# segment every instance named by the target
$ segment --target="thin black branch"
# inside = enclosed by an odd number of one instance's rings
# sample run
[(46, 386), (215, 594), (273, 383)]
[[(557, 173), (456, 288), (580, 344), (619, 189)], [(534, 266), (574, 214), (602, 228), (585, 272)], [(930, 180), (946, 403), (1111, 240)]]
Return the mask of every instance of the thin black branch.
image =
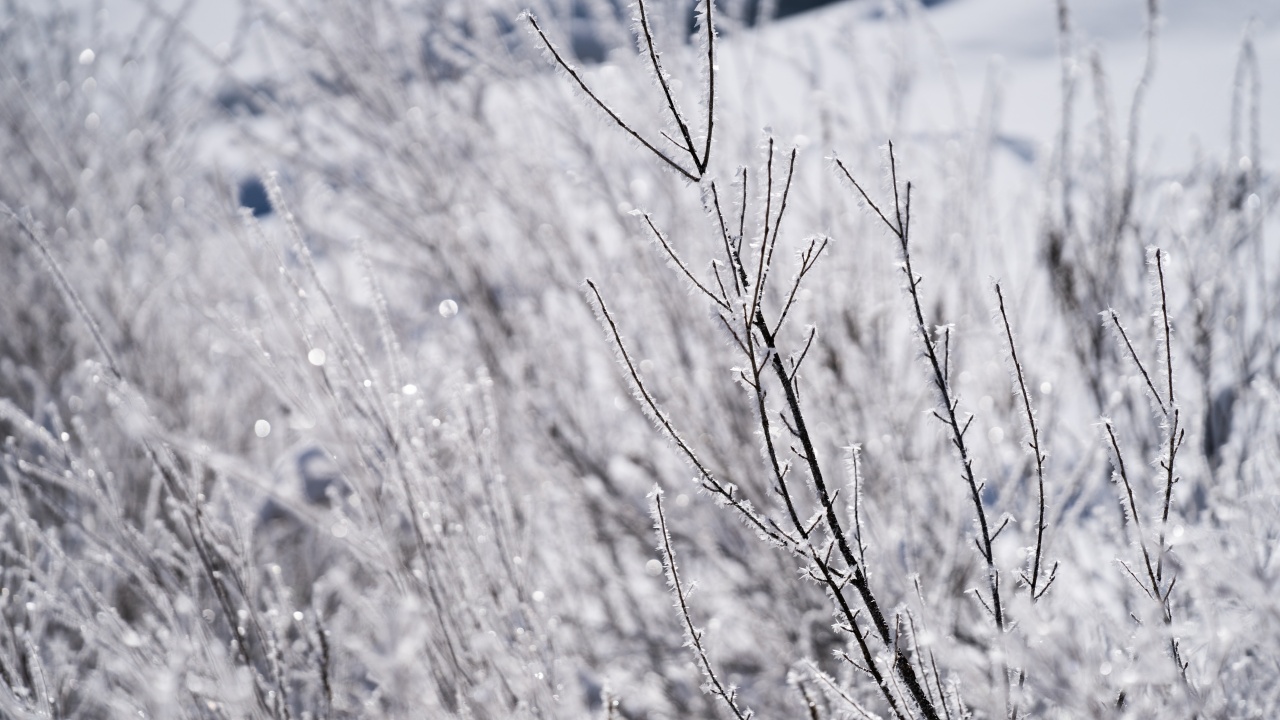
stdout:
[(1032, 601), (1037, 601), (1041, 594), (1040, 583), (1046, 524), (1046, 495), (1044, 466), (1045, 456), (1040, 447), (1038, 427), (1032, 405), (1023, 367), (1019, 358), (1001, 287), (997, 282), (994, 289), (998, 299), (1000, 315), (1008, 344), (1016, 382), (1029, 428), (1030, 438), (1029, 445), (1034, 456), (1038, 489), (1037, 503), (1038, 509), (1036, 528), (1036, 541), (1029, 578), (1024, 572), (1024, 579), (1028, 585)]
[(787, 538), (777, 533), (761, 515), (734, 494), (731, 488), (723, 484), (702, 461), (691, 447), (687, 444), (648, 390), (622, 340), (620, 332), (596, 285), (589, 278), (586, 283), (594, 295), (598, 306), (633, 384), (651, 415), (667, 434), (705, 482), (704, 487), (721, 497), (739, 513), (751, 525), (780, 546), (787, 546)]
[(1183, 440), (1184, 432), (1180, 425), (1180, 410), (1176, 404), (1174, 389), (1174, 376), (1171, 352), (1171, 331), (1163, 264), (1163, 252), (1156, 248), (1154, 252), (1160, 295), (1160, 315), (1162, 322), (1169, 404), (1172, 409), (1172, 416), (1168, 428), (1166, 459), (1161, 463), (1165, 473), (1164, 491), (1159, 534), (1159, 544), (1156, 574), (1158, 581), (1163, 579), (1164, 558), (1166, 554), (1166, 529), (1170, 512), (1173, 489), (1178, 480), (1175, 470), (1175, 461)]
[(672, 247), (666, 238), (656, 226), (648, 213), (643, 213), (643, 217), (647, 225), (659, 242), (664, 250), (675, 265), (690, 281), (693, 285), (719, 307), (727, 311), (730, 307), (727, 301), (718, 297), (705, 286), (693, 273)]
[[(875, 682), (895, 716), (902, 720), (906, 720), (906, 716), (892, 687), (877, 665), (875, 656), (867, 642), (866, 636), (860, 629), (856, 621), (857, 615), (850, 607), (840, 591), (828, 563), (819, 560), (816, 550), (810, 547), (810, 554), (815, 564), (821, 571), (827, 585), (831, 590), (832, 595), (845, 617), (848, 625), (847, 629), (854, 637), (865, 664), (861, 666), (845, 655), (846, 660), (851, 664), (864, 670)], [(897, 663), (896, 659), (903, 656), (895, 651), (895, 667)], [(930, 709), (925, 709), (927, 715)]]
[(837, 165), (854, 184), (863, 197), (898, 240), (902, 257), (902, 269), (906, 277), (917, 333), (921, 341), (933, 375), (932, 379), (944, 414), (943, 420), (952, 432), (952, 440), (959, 454), (964, 478), (969, 489), (979, 526), (978, 546), (987, 565), (989, 587), (992, 598), (992, 614), (999, 631), (1006, 629), (999, 584), (999, 573), (994, 564), (993, 541), (979, 487), (964, 438), (968, 423), (962, 427), (956, 413), (957, 403), (947, 377), (948, 369), (938, 351), (937, 343), (927, 330), (919, 290), (919, 281), (912, 267), (909, 228), (910, 219), (911, 183), (907, 183), (904, 202), (899, 192), (895, 153), (891, 142), (889, 148), (890, 177), (893, 191), (893, 212), (896, 222), (890, 221), (877, 205), (837, 160)]
[(810, 244), (801, 254), (801, 265), (790, 286), (786, 300), (773, 329), (775, 335), (780, 331), (790, 310), (794, 303), (803, 281), (806, 276), (816, 265), (818, 259), (829, 243), (829, 238), (823, 238), (810, 240)]
[(887, 219), (876, 203), (871, 199), (867, 193), (852, 175), (840, 159), (836, 159), (836, 165), (859, 192), (868, 206), (878, 215), (884, 225), (892, 229), (896, 226)]
[(652, 70), (664, 95), (665, 101), (675, 123), (682, 136), (683, 142), (682, 148), (691, 156), (700, 176), (705, 168), (701, 164), (688, 126), (677, 106), (655, 45), (651, 27), (648, 19), (647, 8), (645, 0), (638, 0), (639, 23), (644, 39)]
[(811, 347), (816, 336), (816, 327), (811, 326), (805, 343), (800, 353), (792, 362), (792, 369), (788, 378), (789, 383), (794, 384), (801, 365), (806, 357)]
[(557, 65), (569, 75), (594, 104), (607, 114), (619, 127), (666, 164), (688, 180), (696, 183), (701, 177), (701, 171), (695, 174), (660, 150), (627, 123), (610, 107), (592, 91), (590, 87), (572, 65), (565, 60), (541, 27), (532, 13), (526, 13), (522, 16), (527, 20), (539, 36), (544, 45), (552, 55)]
[(706, 0), (704, 5), (705, 11), (704, 20), (707, 39), (707, 57), (706, 64), (708, 76), (708, 84), (706, 106), (706, 130), (701, 161), (697, 163), (701, 172), (705, 173), (709, 165), (715, 116), (715, 76), (717, 65), (715, 50), (716, 33), (714, 22), (714, 11), (715, 3), (711, 0)]
[(1121, 451), (1111, 422), (1107, 420), (1104, 425), (1113, 450), (1115, 455), (1116, 471), (1125, 490), (1127, 500), (1130, 519), (1133, 523), (1143, 557), (1144, 564), (1150, 583), (1150, 588), (1145, 588), (1150, 596), (1160, 595), (1158, 582), (1148, 548), (1145, 536), (1142, 530), (1140, 516), (1137, 507), (1132, 485), (1128, 476)]
[(1142, 362), (1135, 349), (1117, 314), (1114, 309), (1108, 309), (1109, 318), (1123, 341), (1130, 356), (1139, 370), (1162, 414), (1167, 415), (1169, 411), (1154, 384), (1145, 366)]

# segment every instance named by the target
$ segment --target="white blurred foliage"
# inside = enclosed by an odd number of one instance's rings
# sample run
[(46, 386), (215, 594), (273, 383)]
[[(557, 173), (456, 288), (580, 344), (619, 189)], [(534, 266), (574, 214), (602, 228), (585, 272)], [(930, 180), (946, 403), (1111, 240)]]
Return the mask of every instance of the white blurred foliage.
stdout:
[[(145, 17), (123, 32), (96, 13), (10, 3), (0, 24), (0, 157), (0, 401), (0, 715), (7, 717), (710, 717), (721, 710), (685, 637), (696, 629), (709, 669), (760, 717), (893, 715), (814, 572), (825, 535), (777, 549), (712, 493), (666, 436), (675, 431), (745, 507), (783, 525), (787, 515), (761, 447), (770, 439), (788, 464), (801, 518), (821, 518), (779, 394), (750, 392), (744, 358), (699, 283), (728, 283), (715, 199), (753, 254), (777, 205), (784, 157), (799, 148), (763, 306), (775, 317), (811, 236), (831, 241), (795, 296), (776, 356), (805, 361), (796, 377), (819, 468), (843, 488), (836, 502), (894, 632), (939, 704), (977, 716), (1271, 717), (1280, 711), (1275, 540), (1280, 533), (1275, 247), (1277, 191), (1263, 101), (1276, 44), (1274, 13), (1210, 52), (1170, 29), (1133, 150), (1128, 145), (1131, 77), (1111, 77), (1080, 36), (1057, 58), (1052, 12), (1025, 37), (1029, 73), (1004, 86), (999, 66), (968, 70), (994, 0), (957, 0), (927, 11), (911, 3), (843, 3), (815, 14), (748, 29), (728, 2), (718, 22), (714, 142), (705, 180), (692, 184), (664, 167), (550, 65), (515, 2), (308, 1), (245, 4), (241, 34), (221, 47), (203, 47), (182, 30), (186, 17)], [(893, 240), (827, 158), (838, 156), (882, 208), (892, 208), (883, 145), (893, 139), (900, 189), (912, 180), (912, 257), (927, 327), (947, 327), (949, 369), (991, 523), (1010, 519), (992, 548), (1011, 622), (1001, 634), (984, 609), (988, 568), (973, 546), (974, 508), (936, 406)], [(655, 146), (678, 134), (622, 4), (608, 0), (541, 0), (530, 9), (604, 102)], [(1060, 566), (1052, 588), (1035, 603), (1017, 580), (1036, 544), (1037, 493), (1022, 398), (1011, 392), (1007, 341), (992, 317), (991, 276), (1001, 280), (1046, 459), (1046, 557)], [(705, 133), (706, 49), (682, 3), (652, 1), (652, 24), (675, 103)], [(1212, 95), (1196, 101), (1225, 130), (1179, 158), (1172, 171), (1149, 159), (1186, 56), (1213, 58)], [(674, 611), (645, 497), (656, 483), (671, 492), (663, 513), (690, 613)], [(1165, 391), (1167, 349), (1185, 438), (1176, 457), (1168, 523), (1161, 525), (1171, 422), (1151, 399)], [(263, 177), (274, 214), (237, 213), (236, 181)], [(1146, 247), (1166, 251), (1167, 348)], [(1145, 590), (1142, 547), (1158, 552), (1167, 603)], [(659, 426), (619, 356), (619, 339), (670, 427)], [(588, 276), (606, 301), (619, 337), (603, 332)], [(1123, 486), (1101, 416), (1114, 427), (1131, 486)], [(1098, 318), (1111, 307), (1134, 345), (1131, 352)], [(1082, 2), (1079, 33), (1097, 27), (1101, 3)], [(1063, 65), (1077, 106), (1059, 107)], [(650, 218), (690, 276), (653, 240)], [(1199, 15), (1172, 1), (1173, 20)]]

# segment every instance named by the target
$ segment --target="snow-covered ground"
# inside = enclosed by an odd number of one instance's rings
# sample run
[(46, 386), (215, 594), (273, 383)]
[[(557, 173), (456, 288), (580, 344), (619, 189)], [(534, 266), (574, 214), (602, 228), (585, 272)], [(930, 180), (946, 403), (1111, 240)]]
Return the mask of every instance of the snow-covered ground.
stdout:
[[(1280, 709), (1279, 555), (1280, 364), (1275, 212), (1280, 6), (1259, 0), (1162, 2), (1154, 73), (1140, 114), (1133, 171), (1126, 165), (1129, 106), (1148, 53), (1142, 1), (1073, 0), (1068, 68), (1075, 99), (1063, 152), (1062, 50), (1051, 0), (952, 0), (929, 7), (855, 0), (724, 36), (718, 47), (715, 135), (705, 160), (695, 147), (705, 136), (702, 53), (655, 20), (668, 86), (652, 82), (645, 55), (621, 50), (579, 76), (617, 113), (612, 119), (534, 50), (535, 36), (462, 2), (267, 0), (244, 5), (264, 23), (213, 0), (197, 0), (173, 43), (156, 23), (138, 43), (24, 12), (0, 18), (1, 107), (0, 245), (0, 628), (0, 717), (709, 717), (750, 707), (769, 717), (1145, 716), (1267, 717)], [(103, 0), (108, 27), (125, 34), (152, 7), (179, 8), (179, 0)], [(264, 171), (275, 214), (237, 215), (235, 181)], [(559, 42), (573, 31), (553, 22), (568, 0), (540, 0), (547, 32)], [(1234, 81), (1247, 31), (1260, 77)], [(228, 89), (260, 104), (255, 113), (216, 102)], [(688, 125), (673, 121), (661, 88), (669, 86)], [(886, 141), (894, 142), (898, 186), (890, 181)]]
[[(1031, 143), (1039, 153), (1052, 146), (1059, 123), (1061, 76), (1056, 3), (1051, 0), (950, 0), (920, 11), (936, 34), (937, 44), (925, 37), (913, 51), (919, 74), (912, 106), (921, 127), (954, 123), (955, 89), (959, 89), (963, 110), (971, 116), (977, 112), (989, 82), (994, 78), (1002, 97), (1001, 131), (1011, 141)], [(1218, 146), (1228, 137), (1232, 90), (1242, 38), (1252, 36), (1262, 77), (1260, 101), (1264, 112), (1280, 107), (1280, 83), (1267, 77), (1267, 69), (1280, 67), (1280, 4), (1267, 0), (1161, 0), (1156, 72), (1143, 110), (1144, 159), (1152, 168), (1165, 170), (1185, 166), (1199, 148)], [(1126, 118), (1132, 94), (1146, 59), (1146, 0), (1073, 0), (1069, 2), (1075, 49), (1098, 54), (1108, 77), (1111, 104), (1119, 118)], [(196, 0), (186, 16), (185, 27), (212, 55), (192, 64), (198, 79), (216, 76), (210, 59), (244, 49), (232, 71), (250, 80), (269, 74), (269, 49), (257, 42), (253, 24), (242, 25), (243, 12), (236, 4), (218, 0)], [(883, 14), (879, 2), (849, 0), (794, 16), (765, 31), (782, 35), (780, 42), (795, 52), (800, 45), (826, 59), (855, 32), (875, 38), (876, 16)], [(109, 19), (108, 28), (129, 29), (154, 6), (173, 13), (186, 4), (180, 0), (111, 0), (101, 3)], [(1089, 66), (1078, 66), (1080, 118), (1093, 112), (1094, 93), (1087, 87)], [(1270, 153), (1280, 144), (1280, 123), (1263, 123), (1263, 147)], [(826, 72), (841, 73), (838, 56)]]
[[(1233, 84), (1242, 40), (1248, 30), (1253, 38), (1262, 75), (1262, 112), (1280, 107), (1280, 84), (1268, 76), (1268, 69), (1280, 67), (1280, 5), (1266, 0), (1228, 0), (1208, 3), (1197, 0), (1167, 0), (1160, 3), (1159, 41), (1155, 72), (1142, 116), (1145, 144), (1142, 157), (1158, 169), (1183, 168), (1199, 148), (1218, 148), (1228, 138)], [(995, 61), (1006, 83), (1002, 129), (1011, 136), (1029, 138), (1042, 147), (1049, 147), (1060, 124), (1060, 71), (1056, 10), (1053, 2), (1022, 2), (1018, 0), (956, 0), (933, 9), (930, 20), (945, 44), (960, 83), (975, 104), (990, 64)], [(1146, 2), (1118, 0), (1077, 0), (1069, 3), (1076, 48), (1097, 52), (1109, 77), (1111, 102), (1120, 119), (1127, 118), (1131, 98), (1146, 58)], [(1093, 113), (1093, 93), (1088, 88), (1089, 66), (1078, 67), (1081, 118)], [(1263, 123), (1263, 147), (1272, 154), (1280, 144), (1280, 124)], [(941, 85), (934, 85), (924, 96), (941, 93)]]

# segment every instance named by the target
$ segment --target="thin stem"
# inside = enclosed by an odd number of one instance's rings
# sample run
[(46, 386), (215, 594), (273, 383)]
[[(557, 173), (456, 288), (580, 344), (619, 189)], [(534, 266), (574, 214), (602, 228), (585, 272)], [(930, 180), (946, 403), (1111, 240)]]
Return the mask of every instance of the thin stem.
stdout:
[(701, 476), (707, 489), (723, 498), (754, 527), (779, 546), (787, 546), (789, 541), (747, 503), (735, 494), (732, 488), (725, 486), (710, 470), (681, 436), (648, 390), (622, 340), (620, 332), (596, 285), (589, 279), (585, 282), (591, 290), (623, 362), (628, 371), (633, 384), (653, 419), (659, 424)]
[[(794, 509), (785, 476), (775, 458), (767, 415), (763, 406), (763, 383), (760, 377), (763, 371), (756, 358), (763, 357), (783, 391), (789, 430), (799, 441), (800, 447), (796, 454), (808, 470), (821, 510), (821, 516), (840, 556), (852, 573), (850, 580), (870, 615), (872, 625), (879, 640), (892, 651), (894, 669), (904, 682), (912, 699), (929, 720), (936, 720), (939, 716), (906, 653), (894, 646), (894, 638), (877, 599), (872, 591), (859, 555), (855, 554), (836, 511), (835, 497), (828, 489), (813, 440), (804, 417), (795, 372), (788, 370), (778, 349), (776, 334), (765, 317), (761, 303), (774, 243), (787, 207), (787, 199), (794, 171), (795, 151), (790, 156), (789, 171), (776, 217), (772, 211), (772, 176), (773, 142), (771, 138), (766, 170), (766, 206), (764, 220), (764, 234), (755, 270), (755, 285), (751, 285), (739, 253), (733, 253), (729, 259), (741, 276), (742, 285), (750, 290), (751, 302), (744, 307), (746, 330), (744, 336), (753, 370), (757, 405), (771, 463), (794, 526), (801, 538), (807, 538), (810, 530), (800, 522), (798, 512)], [(743, 171), (743, 206), (740, 211), (740, 227), (744, 223), (746, 198), (746, 175)], [(839, 585), (830, 577), (828, 581), (834, 595), (843, 603)], [(888, 683), (882, 687), (890, 694), (895, 679), (887, 677)], [(757, 334), (762, 347), (762, 354), (755, 349)], [(718, 194), (712, 193), (718, 209)], [(824, 577), (831, 570), (823, 566)]]
[(1163, 265), (1163, 253), (1157, 248), (1154, 252), (1159, 285), (1164, 342), (1165, 358), (1169, 404), (1171, 408), (1176, 405), (1172, 359), (1171, 354), (1171, 329), (1169, 317)]
[(1167, 438), (1167, 457), (1160, 463), (1165, 473), (1165, 483), (1159, 537), (1159, 550), (1156, 575), (1157, 579), (1163, 579), (1163, 562), (1166, 551), (1166, 528), (1170, 512), (1173, 488), (1179, 479), (1175, 473), (1175, 460), (1182, 443), (1185, 432), (1180, 426), (1180, 410), (1176, 405), (1174, 391), (1174, 377), (1171, 353), (1171, 330), (1163, 265), (1163, 252), (1155, 248), (1154, 254), (1160, 293), (1160, 314), (1162, 322), (1169, 404), (1173, 410)]
[(701, 164), (689, 129), (674, 100), (666, 74), (662, 67), (659, 55), (656, 50), (651, 28), (648, 19), (645, 0), (638, 0), (637, 4), (641, 28), (652, 69), (665, 98), (666, 104), (681, 135), (684, 143), (681, 147), (691, 155), (700, 176), (704, 169)]
[(1114, 327), (1120, 335), (1131, 358), (1139, 370), (1162, 414), (1167, 415), (1169, 411), (1159, 393), (1156, 389), (1149, 373), (1137, 353), (1114, 309), (1108, 309), (1108, 313)]
[(7, 204), (0, 202), (0, 211), (14, 219), (20, 228), (37, 249), (65, 298), (88, 328), (96, 346), (103, 357), (108, 369), (118, 379), (124, 379), (120, 368), (97, 323), (63, 272), (60, 265), (55, 259), (42, 237), (42, 233), (29, 218), (17, 215)]
[(1154, 568), (1147, 545), (1146, 539), (1142, 531), (1141, 523), (1131, 482), (1128, 477), (1122, 454), (1111, 422), (1107, 420), (1104, 424), (1111, 446), (1115, 454), (1116, 471), (1125, 490), (1128, 503), (1129, 516), (1135, 527), (1135, 533), (1138, 539), (1144, 562), (1144, 566), (1151, 584), (1149, 592), (1153, 597), (1159, 597), (1159, 582), (1156, 577)]
[(800, 254), (801, 266), (791, 284), (784, 305), (774, 326), (775, 334), (779, 332), (796, 298), (804, 279), (817, 263), (818, 259), (829, 243), (829, 238), (824, 237), (810, 240), (809, 246)]
[(898, 240), (903, 261), (903, 271), (907, 278), (907, 287), (912, 306), (917, 334), (921, 341), (932, 372), (932, 380), (939, 397), (940, 410), (934, 412), (951, 431), (953, 444), (959, 453), (963, 477), (968, 487), (979, 525), (978, 549), (987, 566), (989, 587), (992, 600), (990, 610), (1000, 632), (1006, 628), (1000, 592), (999, 573), (994, 561), (993, 538), (981, 497), (981, 488), (976, 478), (965, 437), (969, 422), (961, 424), (956, 413), (958, 402), (955, 398), (948, 380), (947, 360), (939, 356), (937, 344), (927, 329), (919, 291), (921, 280), (914, 272), (911, 261), (909, 227), (910, 220), (911, 182), (907, 183), (904, 199), (899, 193), (894, 149), (889, 143), (889, 156), (895, 221), (891, 222), (842, 164), (837, 160), (837, 165)]
[(828, 563), (819, 560), (816, 550), (811, 547), (810, 554), (817, 567), (821, 570), (824, 580), (845, 617), (848, 624), (847, 631), (854, 636), (864, 660), (864, 670), (872, 677), (896, 717), (905, 720), (905, 715), (889, 682), (877, 665), (875, 656), (867, 642), (866, 637), (856, 623), (857, 614), (850, 607), (840, 591), (840, 587), (833, 576)]
[(726, 299), (722, 299), (706, 287), (693, 273), (672, 247), (666, 238), (655, 225), (651, 217), (647, 212), (642, 215), (647, 225), (671, 260), (693, 285), (719, 307), (724, 310), (729, 310), (729, 305)]
[(1046, 591), (1056, 574), (1056, 563), (1043, 589), (1039, 588), (1046, 522), (1046, 496), (1044, 470), (1045, 456), (1040, 447), (1038, 428), (1032, 406), (1023, 368), (1017, 353), (1016, 345), (1007, 312), (1001, 286), (997, 282), (995, 289), (999, 305), (999, 310), (1008, 343), (1015, 376), (1030, 434), (1030, 445), (1035, 461), (1038, 486), (1038, 513), (1036, 529), (1036, 541), (1030, 576), (1022, 575), (1028, 585), (1032, 601), (1036, 601)]
[(699, 662), (700, 668), (707, 679), (713, 695), (720, 698), (738, 720), (746, 720), (754, 715), (749, 709), (745, 711), (738, 706), (736, 692), (732, 687), (726, 688), (713, 669), (702, 640), (703, 631), (695, 626), (691, 616), (686, 592), (680, 578), (674, 550), (663, 510), (661, 489), (655, 488), (653, 513), (657, 526), (668, 582), (677, 601), (677, 606), (684, 622), (687, 638)]
[(701, 176), (701, 172), (695, 173), (690, 171), (655, 146), (635, 130), (592, 91), (590, 87), (572, 65), (565, 60), (538, 23), (532, 13), (525, 13), (524, 17), (538, 34), (544, 45), (552, 55), (557, 65), (569, 75), (594, 104), (607, 114), (619, 127), (671, 168), (690, 181), (697, 182)]
[(715, 3), (711, 0), (705, 0), (705, 31), (707, 35), (707, 64), (708, 78), (706, 128), (704, 149), (699, 167), (700, 171), (705, 173), (708, 166), (710, 158), (715, 115), (715, 74), (717, 69), (715, 51), (716, 34), (714, 24), (714, 9)]

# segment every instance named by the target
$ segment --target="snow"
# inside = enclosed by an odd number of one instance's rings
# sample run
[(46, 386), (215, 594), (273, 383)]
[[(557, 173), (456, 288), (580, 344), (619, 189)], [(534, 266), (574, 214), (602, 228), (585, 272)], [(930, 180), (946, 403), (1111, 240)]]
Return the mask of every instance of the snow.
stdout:
[[(1157, 171), (1185, 167), (1198, 147), (1216, 147), (1227, 139), (1233, 81), (1241, 40), (1250, 23), (1261, 69), (1280, 67), (1280, 4), (1263, 0), (1228, 0), (1208, 3), (1195, 0), (1172, 0), (1160, 4), (1159, 44), (1156, 72), (1144, 112), (1147, 148), (1154, 152)], [(956, 0), (933, 9), (930, 20), (950, 51), (958, 78), (968, 97), (977, 101), (989, 62), (997, 61), (1007, 84), (1002, 124), (1005, 134), (1031, 139), (1042, 147), (1050, 146), (1059, 123), (1060, 90), (1057, 26), (1054, 3), (1011, 0)], [(1119, 118), (1127, 117), (1131, 95), (1145, 59), (1145, 3), (1134, 0), (1082, 0), (1070, 3), (1075, 47), (1097, 51), (1109, 76), (1112, 99)], [(1280, 83), (1263, 80), (1262, 108), (1280, 108)], [(1085, 83), (1087, 68), (1080, 68), (1082, 117), (1091, 112), (1092, 94)], [(1267, 123), (1263, 145), (1273, 152), (1280, 142), (1280, 124)]]
[[(1158, 716), (1202, 698), (1204, 716), (1240, 716), (1251, 703), (1275, 710), (1275, 654), (1276, 430), (1274, 272), (1280, 2), (1162, 2), (1156, 69), (1141, 111), (1133, 202), (1119, 213), (1129, 107), (1147, 55), (1143, 1), (1072, 1), (1072, 185), (1060, 177), (1062, 58), (1052, 0), (952, 0), (927, 7), (856, 0), (724, 35), (718, 45), (715, 144), (705, 177), (678, 177), (534, 54), (443, 77), (421, 67), (422, 16), (337, 0), (283, 32), (239, 15), (303, 5), (195, 0), (183, 26), (199, 42), (170, 79), (88, 29), (40, 63), (5, 65), (25, 102), (3, 104), (1, 200), (30, 207), (34, 224), (0, 221), (16, 240), (0, 249), (0, 404), (0, 549), (32, 571), (5, 574), (0, 613), (35, 641), (30, 652), (0, 644), (0, 665), (41, 669), (90, 715), (200, 716), (196, 702), (244, 716), (307, 712), (327, 704), (331, 715), (581, 717), (598, 714), (607, 687), (630, 717), (709, 717), (717, 701), (698, 691), (715, 671), (764, 717), (796, 715), (800, 689), (837, 717), (843, 693), (888, 715), (882, 691), (839, 657), (859, 650), (839, 624), (883, 614), (894, 635), (866, 626), (872, 654), (888, 658), (901, 639), (925, 644), (943, 670), (931, 685), (989, 716), (1083, 714), (1124, 694), (1134, 716)], [(616, 50), (581, 75), (639, 136), (669, 150), (674, 123), (640, 56)], [(700, 144), (703, 47), (673, 38), (678, 22), (655, 22), (670, 87)], [(1231, 117), (1242, 39), (1249, 32), (1260, 68), (1261, 156), (1247, 157), (1248, 118)], [(655, 486), (673, 500), (661, 519), (668, 560), (679, 554), (689, 606), (674, 614), (644, 496)], [(934, 418), (937, 376), (974, 432), (959, 431), (975, 481), (965, 484), (949, 436)], [(47, 691), (4, 675), (0, 716), (51, 715)], [(1004, 331), (992, 313), (992, 278), (999, 278), (1030, 398), (1011, 388)], [(16, 229), (44, 234), (78, 300), (68, 307)], [(1040, 549), (1061, 577), (1044, 598), (1030, 598), (1016, 578)], [(280, 212), (235, 212), (237, 180), (263, 177)], [(108, 27), (127, 34), (149, 3), (103, 0)], [(782, 320), (779, 311), (809, 243), (828, 243)], [(1046, 455), (1044, 508), (1023, 430), (1031, 413)], [(911, 181), (911, 243), (884, 230)], [(681, 626), (707, 628), (701, 670), (681, 645)], [(1108, 306), (1134, 342), (1121, 350), (1097, 322)], [(922, 362), (924, 330), (937, 328), (945, 372)], [(217, 96), (240, 82), (264, 90), (262, 107)], [(404, 2), (454, 21), (478, 4)], [(1013, 621), (1002, 634), (981, 607), (999, 592)], [(531, 38), (498, 24), (491, 60)], [(1168, 301), (1147, 260), (1150, 244), (1167, 252)], [(1004, 528), (981, 555), (973, 547), (975, 520)], [(795, 146), (795, 177), (781, 222), (783, 164)], [(1170, 419), (1160, 393), (1173, 374), (1182, 414)], [(856, 486), (835, 493), (834, 471), (856, 461)], [(1165, 562), (1159, 580), (1141, 567), (1149, 547)], [(120, 357), (109, 376), (94, 360), (109, 347)], [(1178, 448), (1176, 487), (1158, 466)], [(1092, 54), (1106, 77), (1100, 120)], [(858, 546), (835, 560), (837, 527)], [(560, 39), (591, 30), (585, 20), (551, 33)], [(861, 203), (832, 157), (867, 189)], [(753, 328), (749, 304), (779, 327)], [(842, 585), (859, 564), (870, 586)], [(1157, 520), (1168, 492), (1169, 531)]]
[[(912, 89), (917, 131), (953, 126), (953, 87), (959, 89), (964, 115), (971, 118), (978, 112), (993, 71), (1001, 89), (1000, 133), (1015, 146), (1032, 145), (1035, 156), (1043, 159), (1054, 143), (1061, 116), (1061, 77), (1056, 7), (1051, 0), (951, 0), (920, 12), (939, 40), (919, 39), (914, 51), (918, 85)], [(1209, 3), (1196, 0), (1161, 1), (1156, 73), (1143, 112), (1143, 157), (1157, 173), (1185, 167), (1199, 148), (1220, 146), (1228, 137), (1233, 80), (1242, 38), (1250, 31), (1264, 76), (1260, 101), (1265, 116), (1269, 108), (1280, 108), (1280, 82), (1269, 81), (1265, 68), (1280, 67), (1280, 4), (1266, 0), (1227, 0)], [(1098, 54), (1105, 68), (1118, 128), (1124, 129), (1133, 90), (1145, 60), (1146, 3), (1139, 0), (1078, 0), (1069, 3), (1075, 50)], [(826, 59), (814, 62), (834, 72), (849, 59), (837, 50), (854, 31), (862, 44), (890, 43), (892, 30), (879, 21), (871, 3), (840, 3), (778, 23), (769, 32), (778, 38), (760, 40), (759, 55), (787, 54), (803, 62), (810, 53)], [(1088, 118), (1094, 113), (1088, 66), (1078, 68), (1077, 118)], [(1262, 144), (1271, 153), (1280, 143), (1280, 123), (1265, 123)]]
[[(1015, 155), (1043, 160), (1052, 148), (1060, 118), (1061, 76), (1055, 2), (1051, 0), (951, 0), (918, 11), (937, 37), (916, 39), (915, 63), (918, 74), (911, 105), (915, 131), (930, 132), (956, 125), (955, 93), (958, 89), (963, 118), (971, 119), (979, 112), (993, 76), (1000, 90), (999, 140)], [(1280, 4), (1268, 0), (1163, 0), (1160, 4), (1159, 44), (1156, 71), (1143, 111), (1142, 162), (1157, 175), (1186, 167), (1202, 149), (1221, 146), (1229, 132), (1232, 87), (1241, 41), (1247, 31), (1252, 35), (1260, 68), (1280, 67)], [(760, 58), (780, 56), (838, 73), (849, 58), (843, 49), (855, 24), (862, 43), (894, 43), (891, 29), (885, 27), (879, 3), (855, 0), (834, 4), (778, 21), (742, 44)], [(1116, 127), (1122, 129), (1145, 56), (1145, 0), (1075, 0), (1069, 3), (1075, 49), (1099, 55), (1107, 74)], [(242, 81), (268, 77), (275, 62), (269, 47), (255, 40), (258, 24), (243, 27), (240, 7), (222, 0), (195, 0), (182, 25), (215, 57), (225, 56), (233, 46), (244, 50), (228, 69)], [(110, 26), (125, 32), (147, 14), (142, 3), (131, 0), (111, 0), (103, 4)], [(1088, 118), (1095, 112), (1087, 65), (1078, 69), (1077, 118)], [(785, 95), (794, 82), (769, 69), (763, 96)], [(1263, 109), (1280, 108), (1280, 83), (1263, 80), (1260, 102)], [(223, 71), (204, 57), (193, 63), (194, 78), (213, 82)], [(1270, 153), (1280, 144), (1280, 123), (1264, 123), (1263, 148)], [(169, 13), (178, 12), (185, 0), (158, 0), (156, 6)], [(763, 117), (758, 125), (786, 127), (784, 119)], [(80, 62), (92, 62), (93, 51), (86, 48)], [(211, 159), (227, 154), (206, 150)]]

